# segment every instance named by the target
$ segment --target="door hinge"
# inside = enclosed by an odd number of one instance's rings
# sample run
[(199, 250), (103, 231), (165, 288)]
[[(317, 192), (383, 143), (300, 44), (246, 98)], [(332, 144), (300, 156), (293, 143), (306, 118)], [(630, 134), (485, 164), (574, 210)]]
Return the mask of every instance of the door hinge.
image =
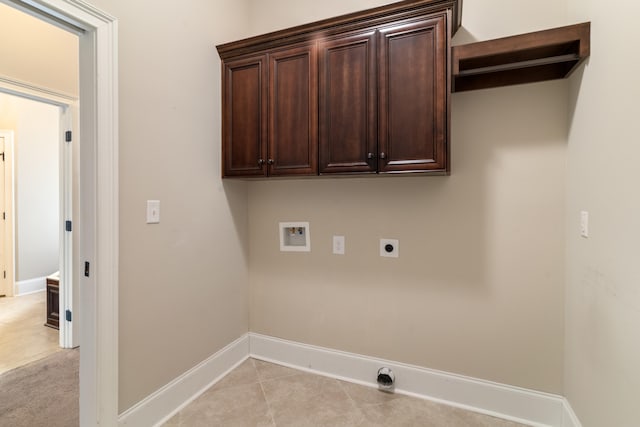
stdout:
[(2, 159), (3, 163), (5, 160), (5, 153), (3, 152), (1, 153), (0, 154), (0, 155)]
[(67, 142), (71, 142), (72, 140), (72, 131), (66, 131), (65, 134), (65, 141)]
[(6, 279), (7, 278), (7, 274), (6, 270), (4, 271), (3, 272), (3, 278)]
[(72, 230), (72, 221), (65, 221), (65, 229), (67, 232), (71, 232)]
[(72, 322), (72, 312), (70, 310), (66, 310), (65, 313), (65, 317), (66, 321)]
[(89, 262), (85, 262), (84, 275), (86, 277), (90, 277), (90, 264)]
[(3, 220), (6, 220), (6, 212), (3, 212), (2, 216)]

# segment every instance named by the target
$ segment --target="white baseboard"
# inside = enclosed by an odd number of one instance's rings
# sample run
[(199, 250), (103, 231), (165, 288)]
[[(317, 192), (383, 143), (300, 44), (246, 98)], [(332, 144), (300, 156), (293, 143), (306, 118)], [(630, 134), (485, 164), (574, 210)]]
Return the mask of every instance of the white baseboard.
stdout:
[(123, 413), (118, 418), (118, 426), (158, 426), (170, 419), (173, 415), (186, 406), (249, 357), (249, 336), (245, 334), (207, 359), (149, 396)]
[(568, 400), (565, 397), (563, 404), (563, 420), (562, 427), (582, 427), (582, 425), (570, 404)]
[(14, 296), (20, 296), (46, 290), (46, 276), (37, 278), (15, 282), (14, 287)]
[(381, 366), (389, 367), (394, 371), (396, 380), (396, 392), (422, 398), (536, 427), (582, 427), (570, 404), (564, 397), (396, 362), (289, 341), (254, 333), (249, 333), (241, 337), (129, 409), (119, 416), (118, 426), (158, 426), (165, 422), (249, 357), (271, 362), (301, 370), (339, 379), (367, 386), (376, 387), (375, 376)]
[(415, 366), (284, 340), (254, 333), (249, 333), (250, 357), (284, 365), (294, 368), (377, 388), (376, 373), (381, 366), (388, 366), (394, 371), (396, 380), (396, 392), (423, 398), (536, 427), (582, 427), (578, 424), (565, 423), (566, 413), (571, 407), (562, 396), (539, 392)]

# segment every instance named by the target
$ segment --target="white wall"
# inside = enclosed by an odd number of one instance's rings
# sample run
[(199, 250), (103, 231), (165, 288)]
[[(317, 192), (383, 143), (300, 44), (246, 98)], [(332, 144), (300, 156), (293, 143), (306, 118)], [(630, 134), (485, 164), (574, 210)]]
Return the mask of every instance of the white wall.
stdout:
[[(638, 111), (640, 62), (631, 52), (640, 35), (636, 19), (640, 14), (640, 4), (630, 0), (618, 2), (614, 8), (608, 2), (592, 0), (568, 0), (570, 17), (574, 22), (592, 21), (591, 56), (584, 70), (571, 79), (571, 116), (568, 157), (566, 342), (565, 378), (566, 394), (585, 427), (615, 426), (629, 427), (638, 425), (638, 397), (640, 393), (640, 271), (640, 199), (638, 195), (640, 172), (637, 160), (640, 156)], [(590, 237), (586, 239), (579, 237), (579, 219), (582, 209), (590, 213)]]
[[(633, 139), (637, 134), (633, 103), (637, 96), (631, 55), (622, 53), (635, 33), (633, 4), (626, 2), (623, 8), (570, 0), (570, 19), (562, 1), (465, 0), (464, 27), (457, 41), (489, 38), (560, 25), (584, 18), (594, 20), (594, 55), (583, 76), (572, 79), (572, 103), (568, 105), (567, 82), (546, 83), (453, 95), (453, 173), (450, 177), (259, 182), (249, 184), (249, 222), (246, 217), (247, 201), (243, 183), (219, 180), (219, 64), (214, 44), (385, 3), (378, 1), (249, 1), (249, 10), (240, 2), (192, 2), (187, 9), (148, 2), (96, 0), (97, 4), (120, 18), (121, 44), (121, 303), (120, 406), (122, 411), (246, 330), (246, 225), (250, 225), (250, 330), (300, 341), (390, 358), (527, 387), (562, 393), (564, 370), (566, 391), (586, 426), (633, 425), (633, 397), (638, 395), (637, 266), (631, 262), (638, 222), (627, 212), (637, 212)], [(288, 219), (311, 220), (314, 252), (307, 254), (278, 254), (276, 223)], [(401, 238), (402, 259), (382, 262), (375, 254), (378, 236)], [(143, 224), (143, 203), (149, 197), (163, 200), (163, 223), (154, 229)], [(572, 232), (578, 210), (591, 210), (593, 238), (582, 242)], [(565, 224), (568, 228), (567, 346), (564, 358)], [(347, 256), (330, 256), (330, 238), (333, 233), (347, 235)], [(569, 197), (565, 196), (567, 122), (571, 122), (569, 154)], [(250, 31), (245, 35), (245, 16), (250, 16)], [(376, 309), (389, 302), (385, 313)]]
[(0, 92), (0, 128), (14, 130), (15, 244), (15, 282), (48, 276), (58, 270), (59, 256), (59, 235), (60, 231), (59, 208), (59, 108), (53, 106), (5, 94)]
[[(119, 0), (94, 0), (93, 4), (118, 18), (119, 34), (120, 216), (119, 329), (119, 401), (120, 413), (248, 332), (247, 209), (246, 185), (241, 182), (222, 182), (220, 166), (221, 115), (220, 110), (220, 61), (214, 46), (243, 36), (246, 12), (243, 1), (192, 0), (187, 3)], [(145, 225), (146, 202), (149, 198), (161, 201), (161, 224)]]
[[(16, 147), (16, 260), (16, 281), (45, 276), (58, 270), (58, 199), (58, 137), (59, 115), (57, 108), (49, 106), (27, 107), (29, 101), (20, 99), (9, 101), (3, 100), (2, 127), (16, 129), (15, 141)], [(4, 4), (0, 5), (0, 77), (73, 96), (78, 94), (78, 40), (76, 36), (45, 23)], [(43, 117), (44, 123), (40, 125), (33, 119)], [(52, 172), (55, 163), (56, 172)]]
[(508, 36), (546, 29), (567, 24), (566, 8), (565, 1), (547, 0), (532, 1), (528, 0), (513, 1), (503, 0), (463, 0), (463, 34), (456, 35), (456, 42), (461, 42), (461, 36), (467, 33), (472, 34), (474, 39), (479, 41)]
[[(245, 184), (236, 182), (222, 183), (220, 176), (220, 65), (214, 45), (243, 37), (247, 12), (243, 1), (191, 1), (188, 5), (151, 1), (90, 1), (119, 19), (120, 113), (120, 306), (120, 413), (222, 348), (248, 330), (247, 293), (247, 205)], [(0, 75), (71, 95), (78, 94), (78, 38), (0, 4)], [(154, 226), (145, 225), (145, 203), (147, 199), (161, 199), (162, 223)]]
[[(250, 330), (297, 341), (389, 359), (554, 393), (563, 392), (564, 226), (568, 83), (560, 81), (457, 94), (452, 97), (452, 175), (447, 177), (394, 177), (250, 182), (249, 187), (250, 253)], [(465, 0), (461, 36), (466, 40), (491, 38), (566, 24), (566, 9), (553, 0), (502, 1)], [(376, 5), (384, 2), (347, 0), (262, 2), (252, 1), (252, 33), (274, 30)], [(312, 253), (279, 253), (277, 222), (307, 221), (311, 221)], [(381, 259), (378, 255), (378, 238), (399, 238), (400, 259)], [(346, 256), (331, 255), (331, 239), (333, 234), (346, 235)]]
[(359, 0), (337, 1), (333, 0), (327, 1), (310, 1), (274, 0), (267, 2), (256, 0), (248, 0), (250, 6), (248, 9), (251, 34), (255, 35), (308, 23), (344, 14), (392, 3), (392, 0)]
[[(249, 184), (220, 180), (220, 70), (215, 44), (387, 3), (379, 0), (278, 1), (192, 1), (187, 8), (148, 1), (92, 1), (120, 19), (121, 224), (120, 405), (121, 412), (247, 331), (247, 317), (253, 331), (559, 393), (565, 392), (586, 427), (636, 425), (636, 398), (640, 393), (639, 349), (640, 300), (637, 237), (640, 231), (637, 194), (640, 121), (636, 120), (639, 66), (629, 48), (640, 35), (634, 22), (639, 6), (628, 0), (614, 7), (597, 0), (521, 0), (464, 0), (463, 27), (453, 43), (485, 39), (589, 20), (593, 21), (592, 58), (571, 80), (569, 102), (567, 82), (551, 82), (453, 95), (453, 174), (449, 177), (258, 182)], [(29, 62), (51, 57), (53, 37), (35, 38), (0, 4), (0, 55), (0, 74), (74, 94), (78, 75)], [(314, 253), (278, 254), (277, 220), (311, 220)], [(377, 258), (377, 237), (400, 237), (402, 258), (395, 261)], [(152, 197), (162, 200), (162, 223), (157, 227), (144, 225), (144, 201)], [(343, 258), (330, 255), (331, 234), (347, 235), (347, 253)], [(591, 239), (577, 237), (579, 210), (591, 212)], [(20, 51), (42, 48), (28, 60)], [(246, 283), (251, 284), (249, 317)], [(251, 251), (249, 279), (247, 237)], [(564, 292), (566, 254), (566, 300)]]
[(0, 77), (10, 77), (39, 87), (52, 89), (59, 93), (71, 95), (78, 95), (78, 38), (74, 35), (30, 16), (0, 2)]

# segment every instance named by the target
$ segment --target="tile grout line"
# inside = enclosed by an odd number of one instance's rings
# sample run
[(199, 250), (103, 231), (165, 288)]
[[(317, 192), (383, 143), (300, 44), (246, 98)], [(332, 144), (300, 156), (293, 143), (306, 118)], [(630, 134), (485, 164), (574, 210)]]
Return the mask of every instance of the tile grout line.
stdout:
[(250, 358), (251, 360), (252, 365), (256, 373), (261, 390), (262, 394), (268, 409), (269, 417), (271, 418), (273, 425), (273, 427), (277, 427), (276, 424), (275, 419), (273, 415), (273, 411), (268, 399), (267, 399), (262, 382), (260, 375), (256, 366), (253, 358)]
[[(343, 381), (337, 380), (342, 390), (346, 393), (349, 398), (353, 403), (355, 407), (361, 414), (364, 417), (366, 410), (376, 407), (381, 407), (386, 403), (403, 397), (395, 397), (386, 401), (382, 402), (369, 403), (363, 402), (358, 403), (351, 395), (345, 386)], [(360, 387), (365, 387), (364, 385)]]
[(347, 395), (349, 399), (352, 403), (354, 408), (363, 415), (364, 415), (362, 409), (344, 386), (342, 381), (336, 380), (341, 390)]

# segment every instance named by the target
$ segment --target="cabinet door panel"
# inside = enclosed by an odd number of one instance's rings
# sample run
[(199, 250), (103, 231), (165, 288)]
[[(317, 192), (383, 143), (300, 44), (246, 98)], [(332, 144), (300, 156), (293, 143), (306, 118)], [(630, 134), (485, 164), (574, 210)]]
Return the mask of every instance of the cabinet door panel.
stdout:
[(269, 174), (274, 176), (283, 175), (317, 175), (317, 120), (317, 66), (316, 49), (315, 44), (280, 51), (269, 54), (269, 95), (270, 99), (269, 120)]
[(266, 175), (267, 168), (261, 164), (260, 160), (266, 158), (267, 140), (267, 112), (268, 104), (266, 54), (253, 58), (230, 61), (224, 64), (223, 117), (223, 141), (222, 146), (223, 176), (247, 176)]
[(324, 41), (319, 44), (319, 114), (320, 132), (319, 137), (320, 155), (319, 166), (321, 174), (334, 173), (375, 172), (377, 168), (376, 160), (377, 150), (377, 106), (375, 33), (372, 31), (366, 34), (352, 35), (333, 40)]
[(378, 165), (380, 172), (424, 171), (447, 171), (448, 95), (448, 83), (446, 14), (429, 20), (387, 28), (380, 30), (379, 111), (380, 131), (379, 140), (380, 159)]

